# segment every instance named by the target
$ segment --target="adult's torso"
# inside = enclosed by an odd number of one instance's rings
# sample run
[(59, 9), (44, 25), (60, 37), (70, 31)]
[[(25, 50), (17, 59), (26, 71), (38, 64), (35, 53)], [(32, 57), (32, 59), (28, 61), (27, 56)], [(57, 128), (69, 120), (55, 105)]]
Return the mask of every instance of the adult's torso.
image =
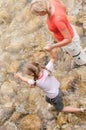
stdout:
[(67, 18), (65, 9), (64, 8), (62, 4), (57, 0), (52, 0), (50, 1), (51, 7), (54, 7), (55, 11), (52, 15), (47, 17), (47, 22), (46, 20), (49, 29), (52, 33), (53, 31), (53, 33), (55, 37), (58, 41), (62, 41), (64, 38), (60, 31), (60, 30), (65, 28), (66, 26), (67, 28), (68, 29), (71, 36), (72, 38), (74, 35), (73, 30)]

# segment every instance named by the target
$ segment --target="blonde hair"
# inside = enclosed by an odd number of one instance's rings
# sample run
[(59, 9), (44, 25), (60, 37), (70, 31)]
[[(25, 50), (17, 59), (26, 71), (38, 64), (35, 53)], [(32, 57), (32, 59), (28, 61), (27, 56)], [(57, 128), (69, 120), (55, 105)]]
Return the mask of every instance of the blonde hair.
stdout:
[(43, 11), (48, 11), (50, 7), (49, 2), (49, 0), (32, 0), (32, 2), (30, 4), (30, 11), (32, 14), (36, 14)]

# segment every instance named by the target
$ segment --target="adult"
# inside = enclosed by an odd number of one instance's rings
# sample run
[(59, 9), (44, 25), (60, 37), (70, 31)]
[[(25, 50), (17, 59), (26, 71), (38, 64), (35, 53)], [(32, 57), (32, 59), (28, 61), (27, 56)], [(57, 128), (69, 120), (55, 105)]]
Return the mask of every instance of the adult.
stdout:
[(61, 47), (65, 51), (72, 56), (74, 60), (75, 66), (76, 67), (83, 65), (86, 65), (86, 55), (80, 44), (80, 40), (79, 36), (76, 31), (74, 26), (70, 24), (70, 23), (67, 18), (66, 13), (66, 9), (64, 5), (58, 0), (32, 0), (30, 4), (30, 12), (35, 15), (40, 16), (42, 16), (47, 15), (46, 22), (48, 26), (48, 29), (52, 32), (54, 36), (57, 40), (59, 42), (55, 43), (46, 45), (45, 47), (47, 51), (51, 50), (55, 48)]

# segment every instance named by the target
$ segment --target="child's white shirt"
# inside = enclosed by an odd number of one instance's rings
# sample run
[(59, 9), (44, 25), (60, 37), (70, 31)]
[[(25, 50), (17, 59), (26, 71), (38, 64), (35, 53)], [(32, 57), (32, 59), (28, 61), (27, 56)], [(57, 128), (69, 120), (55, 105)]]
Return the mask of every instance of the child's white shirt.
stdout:
[[(56, 76), (51, 75), (53, 74), (49, 75), (49, 71), (48, 71), (45, 69), (43, 69), (43, 70), (42, 74), (43, 73), (42, 77), (36, 80), (36, 85), (44, 91), (46, 95), (47, 96), (52, 99), (53, 98), (54, 98), (58, 95), (59, 91), (60, 84), (59, 81), (54, 77)], [(48, 64), (47, 63), (46, 68), (52, 72), (53, 70), (53, 66), (54, 68), (53, 62), (50, 60)], [(34, 84), (35, 81), (33, 79), (29, 79), (28, 82), (30, 84)]]

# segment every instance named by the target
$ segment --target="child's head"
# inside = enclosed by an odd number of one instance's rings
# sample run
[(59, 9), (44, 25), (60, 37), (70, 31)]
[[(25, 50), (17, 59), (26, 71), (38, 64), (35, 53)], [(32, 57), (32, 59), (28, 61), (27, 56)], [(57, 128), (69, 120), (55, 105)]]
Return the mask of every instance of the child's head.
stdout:
[(28, 63), (25, 67), (25, 73), (28, 75), (33, 76), (36, 81), (37, 77), (38, 79), (39, 73), (41, 70), (41, 68), (39, 64), (35, 62), (30, 62), (32, 63)]
[(36, 62), (33, 62), (26, 64), (25, 69), (24, 69), (26, 74), (34, 77), (35, 82), (36, 80), (39, 76), (39, 74), (43, 68), (44, 69), (47, 70), (49, 73), (49, 77), (51, 75), (51, 71), (49, 70), (45, 67)]

